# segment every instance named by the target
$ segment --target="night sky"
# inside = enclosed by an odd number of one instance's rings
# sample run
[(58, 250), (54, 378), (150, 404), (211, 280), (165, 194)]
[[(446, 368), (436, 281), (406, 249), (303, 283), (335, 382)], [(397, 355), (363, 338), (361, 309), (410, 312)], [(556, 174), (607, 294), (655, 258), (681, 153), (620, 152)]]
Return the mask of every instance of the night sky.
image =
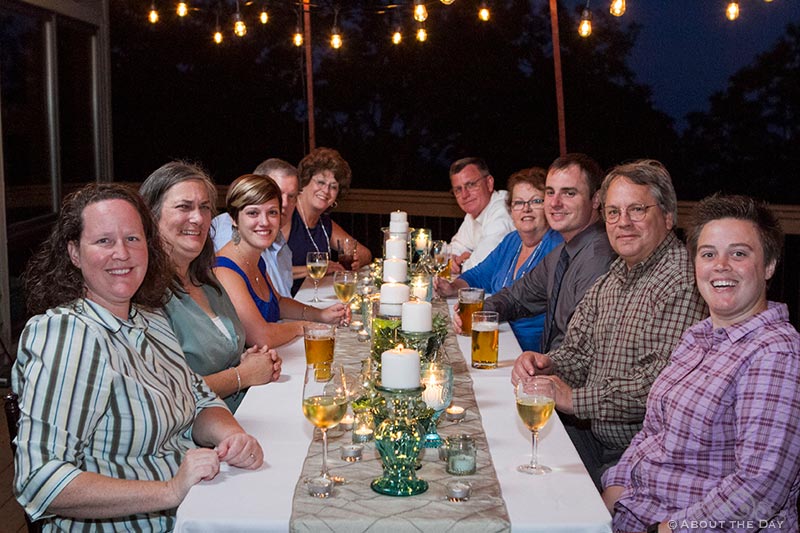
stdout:
[[(627, 12), (617, 20), (623, 25), (635, 22), (641, 26), (640, 33), (630, 57), (630, 66), (637, 73), (638, 81), (651, 86), (656, 107), (666, 112), (676, 120), (676, 126), (681, 129), (685, 126), (684, 117), (690, 111), (708, 111), (708, 96), (715, 92), (724, 90), (729, 77), (739, 69), (752, 63), (757, 55), (771, 48), (789, 23), (800, 24), (800, 0), (774, 0), (768, 3), (763, 0), (740, 0), (740, 18), (730, 22), (724, 15), (726, 0), (627, 0)], [(609, 2), (595, 0), (589, 2), (592, 10), (608, 9)], [(571, 6), (584, 6), (586, 1), (566, 0), (565, 4)]]

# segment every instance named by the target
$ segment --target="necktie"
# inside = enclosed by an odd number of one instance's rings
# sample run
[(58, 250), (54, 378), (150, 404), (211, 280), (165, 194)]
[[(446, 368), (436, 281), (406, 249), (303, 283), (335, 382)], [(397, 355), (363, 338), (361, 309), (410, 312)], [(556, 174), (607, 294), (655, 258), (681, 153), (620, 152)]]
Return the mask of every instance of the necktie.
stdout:
[(566, 271), (569, 265), (570, 258), (565, 246), (561, 252), (558, 262), (555, 269), (554, 281), (552, 290), (549, 296), (547, 310), (547, 322), (548, 326), (547, 336), (543, 345), (543, 352), (546, 353), (550, 350), (554, 334), (555, 326), (554, 322), (555, 318), (555, 310), (558, 299), (563, 278)]

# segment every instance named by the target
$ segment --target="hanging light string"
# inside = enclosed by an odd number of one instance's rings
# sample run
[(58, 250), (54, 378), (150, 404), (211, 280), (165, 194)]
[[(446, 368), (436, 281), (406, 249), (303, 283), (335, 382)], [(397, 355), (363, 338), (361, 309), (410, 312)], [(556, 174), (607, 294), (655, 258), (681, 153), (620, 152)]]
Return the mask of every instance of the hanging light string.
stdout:
[(592, 14), (590, 10), (590, 0), (587, 0), (585, 7), (582, 11), (581, 18), (578, 29), (578, 33), (581, 37), (586, 38), (590, 36), (592, 32)]

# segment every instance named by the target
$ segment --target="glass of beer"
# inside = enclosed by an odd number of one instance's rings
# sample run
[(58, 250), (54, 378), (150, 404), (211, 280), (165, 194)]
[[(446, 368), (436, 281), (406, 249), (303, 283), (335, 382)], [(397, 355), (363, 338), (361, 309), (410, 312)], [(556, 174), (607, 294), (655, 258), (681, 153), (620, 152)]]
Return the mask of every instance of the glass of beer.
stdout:
[(318, 373), (316, 377), (319, 380), (327, 379), (325, 374), (330, 371), (330, 363), (332, 363), (334, 357), (335, 339), (335, 326), (330, 324), (315, 323), (303, 326), (306, 361), (308, 365), (314, 365)]
[(497, 368), (498, 360), (499, 322), (498, 317), (498, 313), (493, 311), (480, 311), (472, 313), (472, 367), (480, 369), (492, 369)]
[(532, 432), (532, 450), (530, 463), (518, 466), (517, 471), (533, 475), (543, 475), (552, 471), (549, 467), (542, 465), (538, 462), (538, 433), (547, 423), (555, 408), (555, 388), (551, 379), (546, 376), (533, 376), (518, 383), (515, 390), (518, 414), (525, 425)]
[(483, 310), (484, 296), (484, 290), (479, 288), (473, 288), (460, 288), (458, 294), (458, 312), (462, 325), (462, 334), (467, 336), (471, 335), (472, 329), (472, 317), (473, 313)]

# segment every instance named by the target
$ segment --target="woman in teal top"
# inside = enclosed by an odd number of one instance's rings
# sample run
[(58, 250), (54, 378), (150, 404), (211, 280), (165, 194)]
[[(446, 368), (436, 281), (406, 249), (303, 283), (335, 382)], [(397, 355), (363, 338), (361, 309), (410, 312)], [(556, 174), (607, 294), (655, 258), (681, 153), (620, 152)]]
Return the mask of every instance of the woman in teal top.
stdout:
[(212, 390), (222, 397), (233, 412), (238, 407), (248, 387), (268, 383), (280, 376), (281, 361), (275, 351), (254, 345), (244, 352), (245, 333), (231, 300), (212, 272), (214, 258), (213, 245), (209, 234), (216, 198), (216, 189), (207, 174), (197, 166), (178, 161), (169, 163), (156, 170), (141, 186), (140, 192), (157, 219), (162, 240), (175, 269), (175, 280), (182, 290), (175, 290), (165, 308), (166, 313), (183, 349), (189, 366), (203, 377)]

